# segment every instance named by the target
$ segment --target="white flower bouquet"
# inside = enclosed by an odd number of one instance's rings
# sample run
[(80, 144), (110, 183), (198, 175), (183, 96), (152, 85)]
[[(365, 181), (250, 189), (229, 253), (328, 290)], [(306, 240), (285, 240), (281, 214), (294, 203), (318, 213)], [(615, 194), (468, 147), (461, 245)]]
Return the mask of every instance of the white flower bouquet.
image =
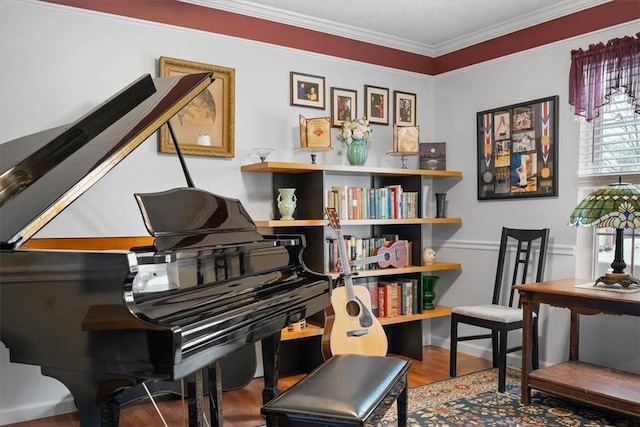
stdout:
[(354, 139), (363, 139), (368, 140), (372, 132), (369, 121), (364, 117), (353, 120), (347, 120), (342, 123), (339, 135), (342, 141), (348, 145), (351, 144)]

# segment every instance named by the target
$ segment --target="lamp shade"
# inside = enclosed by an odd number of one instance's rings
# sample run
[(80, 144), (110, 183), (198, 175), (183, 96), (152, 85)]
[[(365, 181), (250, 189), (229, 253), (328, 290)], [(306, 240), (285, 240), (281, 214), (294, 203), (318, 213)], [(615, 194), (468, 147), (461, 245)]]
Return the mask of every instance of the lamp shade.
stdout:
[(640, 190), (633, 185), (619, 181), (618, 183), (612, 184), (597, 190), (592, 193), (579, 203), (570, 216), (569, 225), (576, 226), (588, 226), (602, 228), (629, 229), (640, 229)]

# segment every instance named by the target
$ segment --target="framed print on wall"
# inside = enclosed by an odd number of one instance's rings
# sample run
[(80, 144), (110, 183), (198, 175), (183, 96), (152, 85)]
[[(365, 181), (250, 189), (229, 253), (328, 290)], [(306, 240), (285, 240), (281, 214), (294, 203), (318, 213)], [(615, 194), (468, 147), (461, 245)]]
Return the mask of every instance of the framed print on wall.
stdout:
[(323, 77), (305, 74), (294, 72), (290, 72), (290, 106), (302, 106), (321, 109), (325, 109), (325, 78)]
[(510, 200), (533, 197), (558, 197), (558, 95), (536, 100), (485, 111), (477, 113), (478, 193), (478, 200), (503, 199)]
[(394, 124), (401, 126), (416, 126), (416, 94), (397, 91), (394, 91)]
[(371, 124), (378, 124), (389, 125), (389, 89), (373, 86), (365, 85), (365, 94), (364, 98), (365, 102), (365, 115)]
[(355, 119), (357, 116), (357, 91), (353, 90), (331, 87), (331, 126), (336, 127), (340, 127), (345, 120)]
[[(160, 57), (159, 61), (160, 77), (199, 73), (210, 71), (215, 79), (211, 84), (173, 117), (169, 121), (172, 126), (181, 149), (182, 153), (189, 155), (220, 157), (234, 157), (235, 90), (235, 70), (231, 68), (166, 57)], [(168, 126), (165, 124), (159, 128), (159, 152), (164, 153), (177, 153), (170, 134)]]

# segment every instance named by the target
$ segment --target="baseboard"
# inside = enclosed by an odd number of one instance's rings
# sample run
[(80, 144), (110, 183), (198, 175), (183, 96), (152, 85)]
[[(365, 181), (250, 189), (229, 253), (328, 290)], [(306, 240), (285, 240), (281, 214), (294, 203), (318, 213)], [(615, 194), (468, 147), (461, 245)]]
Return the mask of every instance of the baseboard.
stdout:
[[(491, 361), (492, 357), (491, 348), (471, 343), (459, 342), (458, 345), (458, 352), (463, 353)], [(507, 365), (519, 367), (522, 365), (522, 360), (520, 352), (507, 354)], [(443, 348), (450, 349), (450, 340), (439, 337), (431, 337), (431, 345)], [(541, 366), (546, 366), (543, 360), (539, 361)]]
[(77, 411), (73, 398), (69, 396), (60, 401), (45, 401), (19, 407), (14, 407), (6, 409), (0, 409), (0, 426), (15, 423), (43, 418), (69, 413)]

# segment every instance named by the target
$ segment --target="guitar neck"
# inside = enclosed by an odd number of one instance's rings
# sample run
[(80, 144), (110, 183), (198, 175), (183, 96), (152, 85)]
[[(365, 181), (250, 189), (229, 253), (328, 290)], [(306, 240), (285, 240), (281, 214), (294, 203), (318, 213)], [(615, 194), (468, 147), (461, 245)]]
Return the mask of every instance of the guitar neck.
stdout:
[(341, 229), (335, 229), (338, 240), (338, 250), (342, 266), (341, 269), (344, 276), (344, 280), (349, 300), (353, 300), (355, 297), (353, 293), (353, 285), (351, 277), (352, 275), (351, 270), (349, 266), (349, 260), (347, 256), (346, 251), (344, 247), (344, 239), (343, 234)]
[(384, 261), (387, 257), (387, 256), (383, 254), (381, 255), (376, 255), (369, 257), (355, 260), (351, 263), (356, 266), (375, 263), (380, 261)]

